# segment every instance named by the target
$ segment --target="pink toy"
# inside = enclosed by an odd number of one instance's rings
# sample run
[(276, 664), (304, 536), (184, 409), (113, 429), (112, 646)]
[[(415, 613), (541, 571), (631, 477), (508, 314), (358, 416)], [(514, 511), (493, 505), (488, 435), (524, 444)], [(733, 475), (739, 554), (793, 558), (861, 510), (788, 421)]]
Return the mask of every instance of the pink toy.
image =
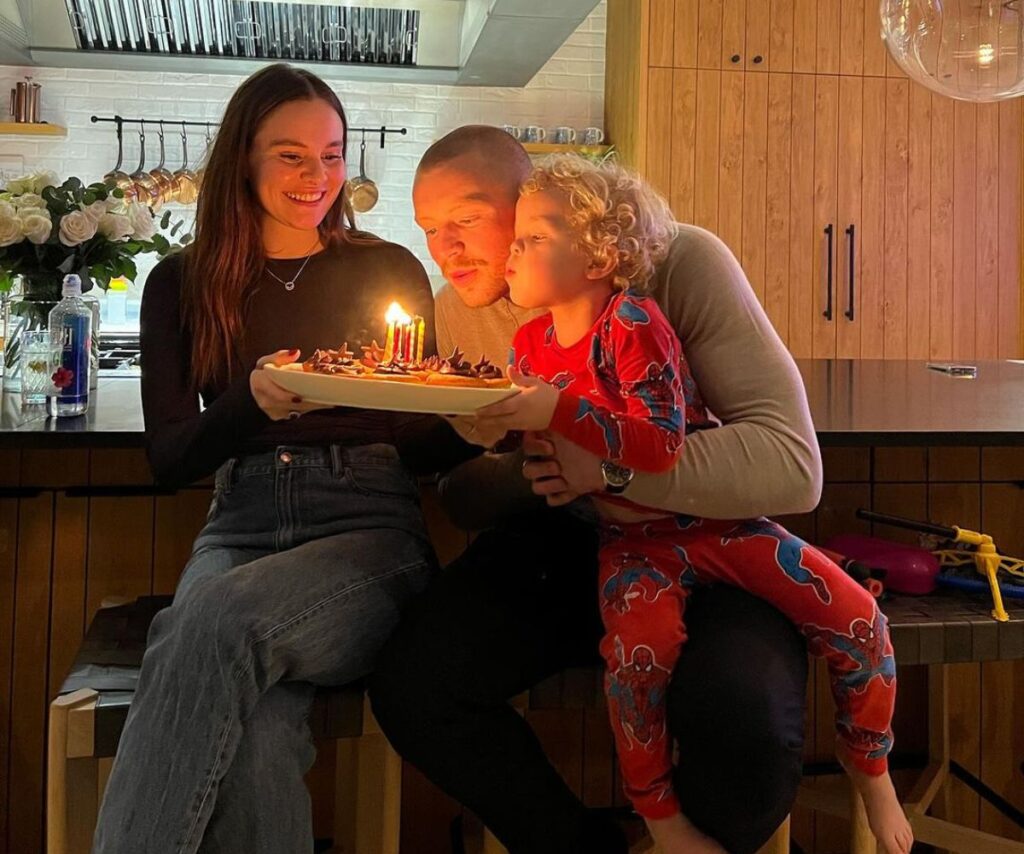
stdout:
[(831, 538), (824, 543), (825, 548), (861, 562), (872, 568), (885, 569), (884, 587), (891, 592), (915, 595), (925, 595), (934, 591), (937, 585), (936, 580), (939, 570), (939, 561), (931, 552), (923, 548), (859, 534), (843, 534)]

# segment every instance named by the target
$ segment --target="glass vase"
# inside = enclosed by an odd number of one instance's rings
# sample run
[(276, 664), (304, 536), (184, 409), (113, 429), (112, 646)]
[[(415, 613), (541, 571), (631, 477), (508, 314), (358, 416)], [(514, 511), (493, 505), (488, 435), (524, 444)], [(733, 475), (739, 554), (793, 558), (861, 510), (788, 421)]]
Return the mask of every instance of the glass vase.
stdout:
[[(25, 332), (48, 330), (49, 313), (60, 300), (63, 275), (58, 272), (53, 274), (22, 276), (3, 304), (2, 328), (3, 348), (3, 391), (8, 392), (21, 392), (20, 339)], [(90, 354), (90, 388), (95, 389), (98, 379), (100, 321), (98, 301), (93, 298), (85, 300), (93, 312), (92, 335)]]

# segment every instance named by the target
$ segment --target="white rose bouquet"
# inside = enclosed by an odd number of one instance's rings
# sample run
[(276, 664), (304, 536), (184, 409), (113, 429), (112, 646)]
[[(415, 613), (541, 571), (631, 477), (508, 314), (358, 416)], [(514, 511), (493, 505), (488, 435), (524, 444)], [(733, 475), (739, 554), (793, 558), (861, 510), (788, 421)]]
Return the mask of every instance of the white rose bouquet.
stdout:
[(170, 214), (166, 211), (158, 222), (146, 204), (124, 200), (122, 191), (98, 182), (85, 186), (79, 178), (71, 177), (58, 186), (57, 176), (49, 171), (11, 180), (0, 192), (0, 293), (10, 290), (16, 277), (22, 277), (28, 292), (41, 299), (60, 300), (60, 287), (64, 274), (75, 272), (81, 276), (84, 291), (96, 284), (105, 290), (111, 278), (121, 276), (132, 280), (138, 275), (133, 257), (141, 253), (154, 252), (162, 256), (180, 248), (192, 239), (187, 233), (176, 239), (183, 222), (176, 222), (165, 236), (170, 224)]

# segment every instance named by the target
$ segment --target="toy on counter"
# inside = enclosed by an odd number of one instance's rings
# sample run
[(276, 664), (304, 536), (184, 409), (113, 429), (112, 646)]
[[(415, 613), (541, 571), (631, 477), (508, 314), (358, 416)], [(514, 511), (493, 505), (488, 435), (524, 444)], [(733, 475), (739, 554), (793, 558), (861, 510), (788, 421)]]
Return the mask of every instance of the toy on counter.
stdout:
[(938, 558), (925, 548), (860, 534), (842, 534), (831, 538), (825, 542), (825, 548), (875, 569), (884, 571), (884, 585), (890, 592), (912, 595), (927, 595), (935, 590), (940, 567)]
[(882, 567), (872, 566), (855, 558), (837, 552), (824, 547), (818, 546), (818, 550), (841, 567), (851, 578), (860, 584), (876, 599), (881, 598), (884, 591), (883, 582), (886, 576), (886, 570)]
[[(857, 513), (858, 518), (920, 532), (931, 555), (937, 559), (939, 570), (934, 580), (946, 586), (975, 591), (989, 589), (993, 602), (992, 616), (999, 621), (1009, 621), (1003, 603), (1003, 596), (1024, 597), (1024, 560), (1000, 555), (990, 535), (954, 526), (946, 526), (912, 520), (861, 509)], [(1009, 577), (1001, 584), (998, 578), (1000, 571)], [(985, 582), (972, 577), (975, 573), (985, 577)]]

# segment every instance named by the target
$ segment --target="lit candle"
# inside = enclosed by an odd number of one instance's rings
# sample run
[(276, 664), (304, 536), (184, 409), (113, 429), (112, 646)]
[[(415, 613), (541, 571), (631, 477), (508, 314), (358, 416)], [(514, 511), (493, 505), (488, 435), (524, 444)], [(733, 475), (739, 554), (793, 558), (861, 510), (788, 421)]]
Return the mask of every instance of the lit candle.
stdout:
[(391, 361), (397, 351), (401, 355), (401, 342), (400, 338), (401, 328), (400, 324), (405, 324), (409, 322), (409, 318), (397, 302), (393, 302), (389, 307), (386, 313), (387, 333), (384, 355), (383, 359), (385, 363)]
[(416, 328), (416, 361), (421, 363), (423, 359), (424, 347), (425, 322), (422, 317), (418, 316), (415, 318)]

